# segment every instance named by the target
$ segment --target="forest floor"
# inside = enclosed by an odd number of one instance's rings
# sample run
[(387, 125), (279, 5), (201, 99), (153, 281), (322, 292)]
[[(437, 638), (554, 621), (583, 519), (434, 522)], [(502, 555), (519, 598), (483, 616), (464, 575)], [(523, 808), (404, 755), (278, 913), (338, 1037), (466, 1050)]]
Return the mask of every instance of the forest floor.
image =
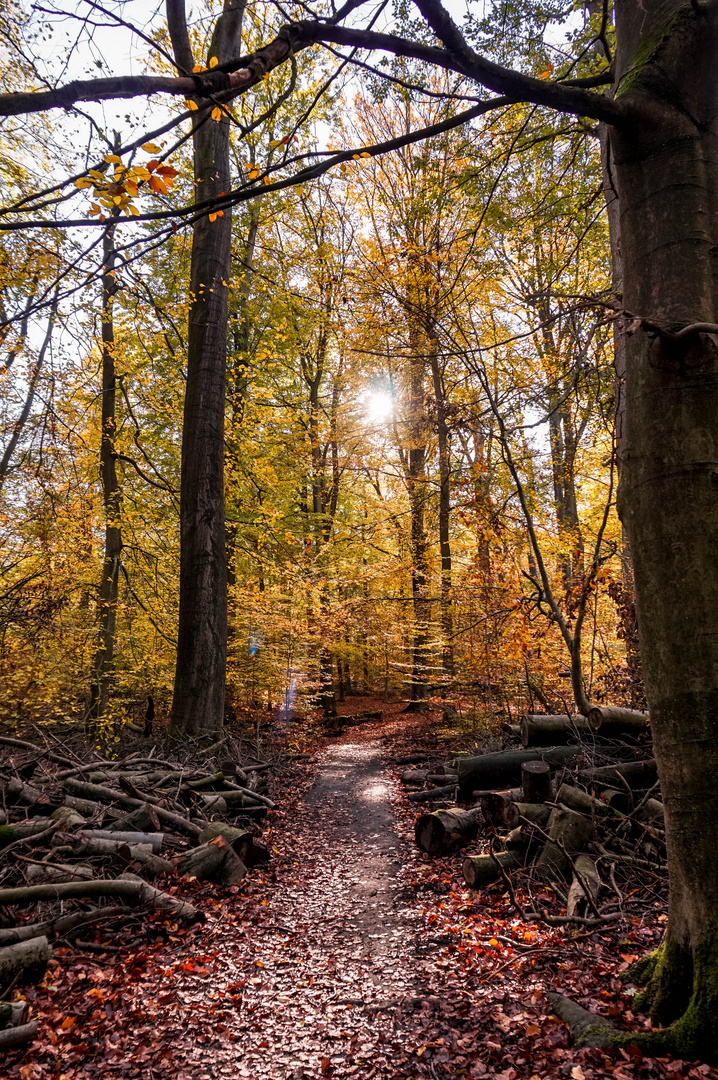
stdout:
[(499, 884), (478, 894), (465, 891), (460, 873), (461, 856), (430, 861), (413, 845), (413, 811), (386, 760), (436, 742), (435, 728), (423, 717), (400, 716), (398, 705), (378, 724), (367, 724), (320, 743), (310, 761), (293, 765), (278, 781), (285, 808), (273, 814), (269, 840), (275, 861), (263, 872), (256, 870), (239, 886), (225, 888), (182, 882), (177, 891), (205, 910), (207, 923), (185, 930), (158, 920), (152, 944), (94, 955), (58, 947), (43, 985), (27, 993), (40, 1027), (39, 1038), (29, 1049), (7, 1054), (0, 1075), (25, 1080), (100, 1078), (202, 1080), (251, 1077), (284, 1080), (455, 1077), (518, 1080), (668, 1077), (718, 1080), (718, 1071), (696, 1063), (642, 1057), (638, 1051), (577, 1051), (568, 1047), (565, 1026), (550, 1015), (543, 992), (555, 988), (628, 1027), (642, 1024), (616, 974), (659, 941), (665, 917), (661, 900), (606, 931), (575, 931), (521, 923)]

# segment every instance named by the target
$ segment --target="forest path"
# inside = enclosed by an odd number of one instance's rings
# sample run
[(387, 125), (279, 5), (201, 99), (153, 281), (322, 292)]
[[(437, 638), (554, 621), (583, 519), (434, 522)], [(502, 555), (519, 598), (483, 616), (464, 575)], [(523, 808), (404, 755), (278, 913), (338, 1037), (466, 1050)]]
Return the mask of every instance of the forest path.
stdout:
[(396, 1059), (407, 1059), (401, 1031), (392, 1026), (393, 1009), (415, 998), (416, 948), (419, 913), (404, 900), (397, 876), (407, 856), (406, 843), (395, 830), (396, 816), (389, 800), (390, 788), (382, 774), (382, 747), (378, 741), (345, 741), (332, 745), (325, 754), (314, 783), (292, 815), (296, 821), (295, 837), (301, 836), (293, 862), (267, 896), (268, 909), (262, 921), (261, 939), (256, 942), (260, 967), (243, 990), (236, 1017), (239, 1029), (259, 1036), (243, 1038), (230, 1075), (297, 1080), (307, 1077), (394, 1074)]

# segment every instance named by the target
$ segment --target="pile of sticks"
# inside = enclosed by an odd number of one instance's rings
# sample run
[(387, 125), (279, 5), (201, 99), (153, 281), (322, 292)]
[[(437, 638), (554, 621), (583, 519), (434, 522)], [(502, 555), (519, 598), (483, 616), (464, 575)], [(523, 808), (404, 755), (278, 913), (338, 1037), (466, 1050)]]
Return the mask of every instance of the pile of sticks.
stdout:
[[(84, 761), (61, 744), (49, 748), (8, 736), (0, 736), (3, 753), (0, 767), (0, 998), (8, 999), (13, 988), (41, 981), (52, 954), (52, 941), (95, 952), (115, 951), (111, 943), (80, 940), (102, 924), (103, 938), (142, 913), (157, 910), (173, 922), (188, 924), (204, 920), (203, 912), (175, 895), (173, 887), (181, 877), (231, 885), (239, 883), (251, 868), (270, 859), (269, 849), (260, 840), (262, 822), (276, 805), (268, 793), (269, 762), (240, 762), (226, 753), (227, 739), (195, 754), (189, 762), (167, 760), (141, 750), (118, 761), (99, 759)], [(28, 1043), (37, 1031), (21, 1004), (0, 999), (0, 1049)], [(18, 910), (35, 907), (34, 922), (20, 922)]]

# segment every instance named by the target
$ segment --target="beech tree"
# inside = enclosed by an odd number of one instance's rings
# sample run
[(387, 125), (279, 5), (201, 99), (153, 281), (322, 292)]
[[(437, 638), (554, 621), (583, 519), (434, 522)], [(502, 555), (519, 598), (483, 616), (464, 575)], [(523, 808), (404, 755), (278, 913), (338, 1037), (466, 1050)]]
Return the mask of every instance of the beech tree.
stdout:
[[(605, 132), (608, 191), (619, 200), (620, 215), (611, 215), (612, 243), (623, 259), (623, 292), (609, 303), (625, 332), (625, 405), (619, 507), (633, 556), (644, 675), (664, 801), (671, 894), (666, 940), (642, 968), (647, 984), (640, 1004), (662, 1028), (630, 1037), (646, 1049), (715, 1056), (718, 1043), (718, 880), (711, 840), (718, 824), (718, 576), (718, 385), (716, 251), (718, 238), (716, 137), (718, 6), (714, 0), (616, 1), (614, 26), (607, 6), (589, 19), (589, 30), (562, 74), (543, 69), (519, 49), (522, 19), (531, 20), (531, 8), (510, 8), (459, 28), (438, 0), (415, 0), (423, 23), (396, 24), (395, 31), (373, 29), (374, 8), (358, 0), (313, 16), (303, 3), (273, 40), (246, 58), (240, 52), (241, 5), (227, 1), (204, 71), (196, 73), (179, 1), (169, 0), (170, 29), (179, 73), (77, 79), (57, 86), (37, 85), (0, 94), (0, 115), (15, 117), (92, 101), (163, 95), (187, 98), (196, 105), (197, 188), (194, 204), (135, 215), (135, 221), (190, 220), (195, 230), (182, 491), (182, 584), (174, 727), (185, 732), (217, 728), (223, 707), (226, 600), (222, 484), (224, 369), (230, 205), (259, 193), (309, 179), (361, 153), (375, 155), (428, 137), (430, 128), (308, 161), (279, 160), (268, 177), (231, 186), (227, 165), (228, 102), (307, 47), (321, 44), (343, 50), (342, 65), (355, 59), (357, 50), (412, 59), (416, 70), (436, 68), (460, 73), (475, 86), (474, 98), (441, 125), (445, 129), (518, 102), (599, 123)], [(48, 219), (41, 198), (29, 206), (6, 208), (4, 229), (105, 227), (96, 217)], [(589, 44), (601, 41), (603, 61)], [(513, 53), (517, 67), (498, 62)], [(202, 120), (219, 108), (217, 122)]]

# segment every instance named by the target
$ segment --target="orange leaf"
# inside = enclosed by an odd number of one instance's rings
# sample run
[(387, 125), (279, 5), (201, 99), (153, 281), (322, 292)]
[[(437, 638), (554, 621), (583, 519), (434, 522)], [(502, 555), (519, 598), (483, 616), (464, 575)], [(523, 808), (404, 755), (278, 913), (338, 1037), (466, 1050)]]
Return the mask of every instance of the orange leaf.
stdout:
[(540, 1027), (536, 1024), (531, 1024), (527, 1029), (525, 1033), (526, 1037), (534, 1037), (540, 1034)]
[(68, 1030), (73, 1027), (76, 1022), (77, 1017), (71, 1016), (67, 1016), (63, 1021), (60, 1026), (62, 1030)]
[(167, 188), (162, 178), (158, 176), (154, 175), (150, 178), (150, 186), (153, 191), (160, 194), (167, 194)]
[(164, 177), (169, 178), (173, 178), (178, 175), (178, 171), (172, 167), (166, 165), (162, 165), (157, 168), (156, 172)]
[(154, 158), (147, 162), (146, 167), (152, 173), (160, 164), (159, 159)]

